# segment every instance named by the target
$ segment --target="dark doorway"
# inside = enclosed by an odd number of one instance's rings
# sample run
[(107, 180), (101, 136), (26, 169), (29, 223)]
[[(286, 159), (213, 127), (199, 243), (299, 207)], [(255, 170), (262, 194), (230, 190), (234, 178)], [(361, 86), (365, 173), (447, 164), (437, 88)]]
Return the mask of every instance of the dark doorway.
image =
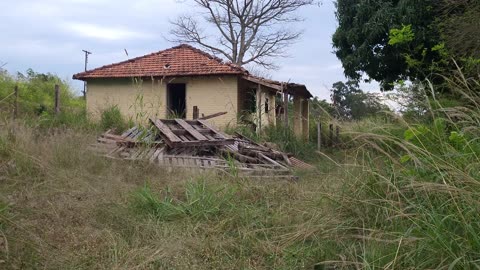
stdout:
[(167, 103), (168, 113), (170, 117), (179, 118), (186, 118), (186, 84), (167, 84)]

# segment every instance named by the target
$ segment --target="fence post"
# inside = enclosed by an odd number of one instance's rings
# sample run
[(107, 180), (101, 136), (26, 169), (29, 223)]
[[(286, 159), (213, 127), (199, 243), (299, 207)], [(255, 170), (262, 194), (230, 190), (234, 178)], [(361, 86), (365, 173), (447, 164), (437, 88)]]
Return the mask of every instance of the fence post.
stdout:
[(333, 141), (334, 143), (333, 138), (333, 124), (329, 124), (329, 133), (330, 145), (333, 146)]
[(55, 109), (55, 115), (58, 115), (60, 111), (60, 91), (59, 86), (57, 83), (55, 86), (55, 106), (54, 111)]
[(288, 92), (285, 91), (285, 88), (284, 90), (284, 94), (283, 98), (284, 104), (284, 121), (285, 129), (288, 129), (289, 125), (288, 120), (288, 100), (289, 100), (288, 96)]
[(14, 109), (13, 116), (14, 120), (17, 119), (18, 115), (18, 85), (15, 85), (14, 92)]
[(317, 143), (318, 151), (322, 150), (321, 149), (322, 138), (321, 137), (321, 126), (322, 126), (321, 122), (318, 122), (317, 125)]
[(340, 128), (337, 124), (336, 129), (336, 145), (339, 145), (340, 140), (339, 142), (339, 136)]
[(193, 106), (193, 118), (194, 120), (199, 118), (199, 111), (198, 106)]

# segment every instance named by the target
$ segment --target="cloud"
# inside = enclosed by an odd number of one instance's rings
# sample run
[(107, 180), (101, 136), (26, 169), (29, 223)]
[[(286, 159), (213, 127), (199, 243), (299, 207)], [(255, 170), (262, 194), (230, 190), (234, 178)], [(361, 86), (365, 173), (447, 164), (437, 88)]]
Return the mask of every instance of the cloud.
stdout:
[(67, 31), (72, 32), (80, 36), (90, 38), (103, 40), (110, 41), (127, 40), (136, 39), (147, 39), (152, 38), (151, 34), (131, 30), (124, 28), (111, 27), (103, 26), (95, 24), (87, 23), (73, 22), (64, 24), (63, 28)]
[(329, 71), (338, 70), (342, 70), (342, 64), (333, 64), (325, 67), (321, 67), (320, 70), (323, 71)]

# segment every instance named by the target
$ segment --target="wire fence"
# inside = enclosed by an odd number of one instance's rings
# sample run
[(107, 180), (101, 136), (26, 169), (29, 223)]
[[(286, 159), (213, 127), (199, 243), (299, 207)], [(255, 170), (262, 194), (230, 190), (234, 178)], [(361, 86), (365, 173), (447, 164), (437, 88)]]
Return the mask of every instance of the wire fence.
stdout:
[[(14, 91), (4, 97), (0, 101), (0, 111), (11, 115), (13, 119), (17, 119), (19, 112), (19, 108), (36, 108), (40, 111), (48, 110), (45, 105), (41, 103), (19, 98), (19, 92), (20, 90), (18, 86), (14, 86)], [(60, 110), (60, 89), (59, 85), (55, 85), (53, 92), (54, 105), (52, 109), (55, 115), (59, 114)]]

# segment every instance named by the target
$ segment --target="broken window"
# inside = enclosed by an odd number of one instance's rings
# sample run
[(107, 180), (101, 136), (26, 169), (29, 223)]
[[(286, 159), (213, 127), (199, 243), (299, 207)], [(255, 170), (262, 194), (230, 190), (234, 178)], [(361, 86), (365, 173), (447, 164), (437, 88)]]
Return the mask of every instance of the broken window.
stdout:
[(252, 88), (250, 90), (249, 88), (246, 92), (244, 103), (244, 111), (251, 113), (255, 113), (256, 111), (256, 89)]

